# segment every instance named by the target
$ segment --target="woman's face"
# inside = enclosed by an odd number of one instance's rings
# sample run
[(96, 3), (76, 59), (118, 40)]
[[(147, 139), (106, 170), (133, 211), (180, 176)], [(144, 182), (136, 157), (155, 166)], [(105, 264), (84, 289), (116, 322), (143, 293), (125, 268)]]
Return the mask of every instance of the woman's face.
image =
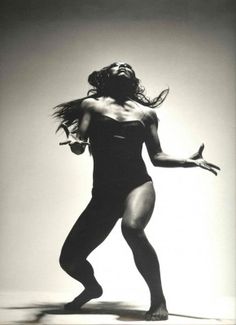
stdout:
[(135, 77), (135, 74), (132, 68), (129, 64), (122, 62), (115, 62), (110, 66), (109, 71), (110, 76), (112, 76), (123, 77), (131, 79)]

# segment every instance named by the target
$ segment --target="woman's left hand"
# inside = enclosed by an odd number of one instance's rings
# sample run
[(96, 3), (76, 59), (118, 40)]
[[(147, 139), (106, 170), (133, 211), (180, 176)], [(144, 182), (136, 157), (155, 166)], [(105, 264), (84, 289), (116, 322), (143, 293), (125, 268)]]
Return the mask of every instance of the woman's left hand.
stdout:
[(198, 166), (213, 173), (213, 174), (217, 176), (217, 171), (215, 170), (219, 170), (221, 169), (217, 166), (213, 164), (208, 162), (203, 158), (202, 153), (204, 149), (204, 144), (202, 144), (197, 152), (190, 157), (190, 159), (195, 161), (196, 165), (197, 166)]

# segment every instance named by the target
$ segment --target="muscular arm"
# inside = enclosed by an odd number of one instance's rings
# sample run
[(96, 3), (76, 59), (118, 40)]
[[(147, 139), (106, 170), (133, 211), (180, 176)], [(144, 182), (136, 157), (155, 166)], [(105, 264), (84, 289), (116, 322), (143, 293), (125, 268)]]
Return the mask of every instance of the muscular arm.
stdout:
[(162, 151), (161, 145), (160, 142), (157, 131), (158, 129), (158, 120), (156, 115), (154, 111), (152, 111), (154, 110), (150, 111), (150, 122), (147, 131), (146, 141), (146, 145), (149, 155), (150, 158), (154, 166), (165, 167), (192, 167), (196, 166), (196, 164), (194, 160), (190, 159), (179, 159), (172, 156)]
[(81, 104), (81, 108), (83, 112), (78, 129), (78, 131), (76, 135), (69, 133), (68, 139), (68, 143), (72, 152), (78, 155), (82, 154), (85, 150), (86, 146), (90, 144), (87, 142), (88, 136), (88, 131), (91, 119), (91, 101), (93, 101), (93, 99), (85, 99)]
[(88, 129), (90, 124), (91, 118), (91, 110), (89, 104), (89, 99), (82, 101), (81, 108), (83, 109), (83, 113), (79, 126), (77, 135), (78, 139), (80, 139), (87, 140), (88, 136)]
[(221, 169), (217, 166), (209, 163), (203, 159), (202, 154), (204, 147), (202, 144), (198, 151), (190, 157), (185, 159), (179, 159), (172, 156), (163, 152), (161, 146), (157, 131), (158, 127), (158, 120), (154, 111), (150, 109), (149, 114), (149, 120), (146, 139), (146, 144), (149, 156), (154, 166), (167, 167), (200, 167), (207, 170), (211, 172), (215, 175), (217, 175), (216, 171)]

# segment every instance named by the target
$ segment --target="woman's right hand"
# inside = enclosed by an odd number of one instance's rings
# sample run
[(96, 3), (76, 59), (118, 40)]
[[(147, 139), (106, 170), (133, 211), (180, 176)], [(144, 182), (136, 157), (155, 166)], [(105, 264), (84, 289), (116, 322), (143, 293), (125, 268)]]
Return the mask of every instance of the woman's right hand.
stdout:
[(75, 141), (68, 143), (72, 152), (78, 155), (82, 154), (85, 151), (86, 145), (89, 145), (89, 143), (82, 141)]
[(67, 140), (59, 143), (59, 145), (69, 145), (72, 152), (78, 155), (82, 154), (84, 152), (87, 145), (89, 146), (90, 145), (89, 142), (84, 141), (79, 139), (70, 132), (68, 128), (65, 124), (61, 124), (60, 128), (64, 128), (62, 129), (65, 131), (67, 138)]

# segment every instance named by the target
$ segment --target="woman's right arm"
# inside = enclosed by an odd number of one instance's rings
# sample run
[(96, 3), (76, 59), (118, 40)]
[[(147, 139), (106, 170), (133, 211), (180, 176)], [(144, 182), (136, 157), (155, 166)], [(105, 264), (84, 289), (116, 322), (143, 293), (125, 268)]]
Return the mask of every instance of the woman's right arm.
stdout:
[[(87, 142), (88, 136), (88, 131), (91, 120), (92, 109), (93, 105), (94, 99), (90, 98), (86, 98), (81, 104), (81, 108), (83, 111), (82, 117), (80, 121), (76, 135), (72, 134), (69, 130), (66, 131), (68, 140), (60, 144), (67, 144), (69, 145), (72, 152), (78, 155), (82, 154), (85, 150), (86, 146), (90, 144)], [(62, 126), (65, 127), (66, 129), (66, 126)]]

